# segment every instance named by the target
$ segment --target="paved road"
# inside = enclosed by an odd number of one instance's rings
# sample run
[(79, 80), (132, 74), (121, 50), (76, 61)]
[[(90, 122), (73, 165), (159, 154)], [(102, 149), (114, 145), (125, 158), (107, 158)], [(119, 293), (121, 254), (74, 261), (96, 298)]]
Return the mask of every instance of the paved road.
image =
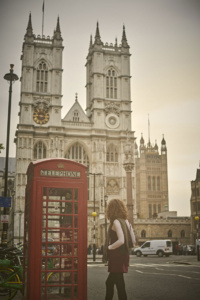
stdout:
[[(199, 299), (200, 291), (200, 262), (197, 262), (196, 256), (174, 256), (159, 258), (157, 256), (147, 257), (142, 257), (138, 258), (134, 256), (131, 256), (129, 273), (125, 274), (125, 278), (128, 300), (166, 300), (170, 299), (175, 300), (180, 300)], [(88, 266), (88, 300), (103, 300), (105, 296), (105, 281), (108, 275), (107, 268), (103, 264), (99, 264), (100, 256), (94, 264), (91, 260)], [(13, 299), (17, 300), (21, 300), (20, 294)], [(118, 300), (116, 292), (113, 300)]]
[[(129, 273), (125, 275), (126, 287), (129, 300), (169, 300), (167, 299), (180, 300), (199, 299), (200, 291), (200, 262), (196, 262), (196, 257), (173, 256), (169, 258), (163, 257), (162, 259), (155, 256), (138, 258), (133, 256), (130, 263)], [(90, 265), (88, 268), (88, 300), (104, 300), (105, 290), (104, 284), (107, 273), (105, 267), (96, 265)], [(116, 291), (113, 300), (118, 300)]]

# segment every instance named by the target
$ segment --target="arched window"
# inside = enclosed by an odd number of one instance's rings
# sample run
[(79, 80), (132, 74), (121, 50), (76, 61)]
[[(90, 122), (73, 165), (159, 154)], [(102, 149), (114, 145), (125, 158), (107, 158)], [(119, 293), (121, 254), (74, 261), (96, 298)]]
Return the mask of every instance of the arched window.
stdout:
[(151, 176), (148, 176), (148, 189), (150, 192), (151, 188)]
[(152, 218), (152, 206), (153, 205), (149, 204), (149, 218)]
[(181, 238), (185, 238), (185, 231), (183, 229), (181, 232)]
[(81, 163), (89, 167), (89, 159), (87, 154), (85, 150), (82, 145), (77, 142), (69, 148), (65, 156), (65, 158), (73, 160), (79, 163)]
[(39, 92), (43, 93), (47, 93), (48, 81), (48, 72), (47, 63), (46, 65), (45, 61), (41, 61), (37, 69), (37, 73), (36, 86), (36, 91)]
[(160, 191), (160, 177), (158, 175), (157, 180), (157, 190)]
[(170, 229), (168, 232), (168, 237), (171, 238), (172, 238), (172, 231)]
[(73, 121), (74, 122), (79, 122), (79, 115), (77, 109), (75, 112), (74, 110)]
[(142, 238), (146, 238), (146, 231), (144, 230), (142, 230), (141, 235)]
[(111, 68), (111, 69), (108, 70), (106, 77), (106, 98), (115, 98), (116, 100), (117, 96), (117, 74), (115, 70)]
[(114, 145), (112, 144), (107, 147), (106, 160), (108, 162), (118, 162), (118, 154), (117, 147)]
[[(89, 171), (89, 159), (87, 154), (83, 146), (77, 142), (70, 147), (65, 155), (65, 158), (73, 160), (79, 163), (81, 163), (87, 166)], [(88, 201), (90, 198), (90, 181), (88, 176)]]
[(152, 188), (154, 192), (156, 189), (156, 188), (155, 175), (154, 177), (153, 175), (152, 182)]
[(34, 160), (46, 158), (46, 147), (43, 142), (40, 141), (36, 143), (34, 147)]

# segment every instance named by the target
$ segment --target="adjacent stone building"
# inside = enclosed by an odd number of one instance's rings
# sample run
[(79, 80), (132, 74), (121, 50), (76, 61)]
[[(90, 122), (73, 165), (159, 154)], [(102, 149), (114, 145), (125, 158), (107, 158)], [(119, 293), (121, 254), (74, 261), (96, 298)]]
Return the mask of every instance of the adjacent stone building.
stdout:
[(180, 243), (185, 245), (191, 243), (190, 226), (190, 217), (177, 217), (177, 213), (169, 211), (168, 182), (167, 146), (164, 137), (162, 138), (160, 150), (156, 141), (153, 146), (149, 139), (147, 145), (142, 135), (140, 142), (139, 150), (137, 144), (135, 144), (135, 154), (136, 176), (136, 193), (137, 217), (134, 221), (134, 226), (137, 239), (139, 244), (152, 239), (171, 239), (174, 244)]
[(166, 142), (163, 136), (161, 144), (161, 154), (159, 154), (159, 149), (157, 143), (153, 146), (150, 141), (150, 139), (146, 146), (145, 143), (143, 135), (140, 140), (139, 152), (137, 148), (135, 152), (136, 158), (136, 188), (137, 210), (138, 218), (156, 218), (159, 213), (169, 210), (168, 197), (168, 174), (167, 155), (167, 151)]
[(198, 168), (196, 172), (196, 176), (195, 180), (191, 181), (191, 196), (190, 200), (191, 214), (191, 230), (192, 240), (192, 244), (195, 244), (197, 238), (200, 239), (200, 197), (200, 168)]

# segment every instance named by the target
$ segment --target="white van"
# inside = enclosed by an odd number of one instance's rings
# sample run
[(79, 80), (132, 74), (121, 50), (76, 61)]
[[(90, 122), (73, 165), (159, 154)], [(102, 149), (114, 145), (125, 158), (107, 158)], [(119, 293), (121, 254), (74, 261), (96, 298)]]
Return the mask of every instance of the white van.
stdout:
[(157, 255), (160, 257), (162, 257), (164, 255), (168, 256), (173, 253), (172, 244), (171, 240), (150, 240), (152, 241), (147, 241), (140, 247), (134, 249), (134, 254), (136, 254), (138, 258), (139, 257), (142, 255), (146, 256), (149, 255)]

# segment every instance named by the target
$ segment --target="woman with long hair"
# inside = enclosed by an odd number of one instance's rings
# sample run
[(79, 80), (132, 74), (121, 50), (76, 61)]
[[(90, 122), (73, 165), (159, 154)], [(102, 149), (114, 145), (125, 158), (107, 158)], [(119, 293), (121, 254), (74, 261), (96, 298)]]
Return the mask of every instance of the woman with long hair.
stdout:
[(129, 259), (129, 248), (134, 246), (135, 240), (135, 236), (131, 224), (127, 221), (128, 214), (127, 209), (125, 205), (122, 201), (117, 199), (113, 199), (108, 204), (106, 213), (107, 215), (107, 219), (110, 220), (110, 225), (108, 231), (107, 237), (104, 248), (104, 257), (103, 255), (104, 262), (108, 262), (108, 270), (109, 274), (106, 283), (106, 295), (105, 300), (112, 300), (114, 293), (114, 285), (116, 285), (119, 300), (127, 300), (127, 294), (126, 294), (124, 278), (123, 273), (128, 273)]

